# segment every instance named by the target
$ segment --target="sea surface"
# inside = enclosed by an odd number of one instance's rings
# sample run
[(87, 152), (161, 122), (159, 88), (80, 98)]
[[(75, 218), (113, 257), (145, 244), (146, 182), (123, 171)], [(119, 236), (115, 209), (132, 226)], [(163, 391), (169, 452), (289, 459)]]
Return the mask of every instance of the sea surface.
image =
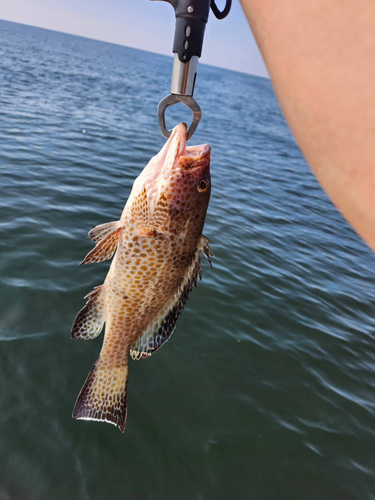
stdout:
[[(76, 267), (93, 245), (86, 238), (88, 230), (98, 224), (118, 219), (136, 176), (164, 143), (157, 124), (156, 105), (168, 93), (173, 59), (120, 46), (2, 21), (0, 28), (0, 500), (365, 500), (375, 499), (375, 257), (338, 213), (313, 177), (284, 120), (269, 80), (203, 65), (199, 69), (195, 95), (203, 111), (203, 119), (191, 142), (212, 144), (212, 194), (205, 230), (216, 256), (213, 270), (203, 261), (203, 280), (193, 292), (170, 341), (149, 359), (130, 363), (127, 428), (124, 435), (112, 425), (72, 420), (71, 413), (79, 391), (101, 348), (102, 336), (89, 343), (70, 340), (70, 329), (76, 313), (84, 305), (83, 296), (104, 280), (109, 263)], [(171, 109), (168, 118), (173, 125), (186, 117), (183, 109)]]

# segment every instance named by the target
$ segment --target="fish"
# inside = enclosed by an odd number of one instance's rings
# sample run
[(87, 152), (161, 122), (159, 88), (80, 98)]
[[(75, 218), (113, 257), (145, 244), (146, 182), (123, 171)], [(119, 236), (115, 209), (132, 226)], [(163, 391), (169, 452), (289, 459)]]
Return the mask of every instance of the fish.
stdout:
[(180, 123), (173, 130), (168, 140), (158, 154), (152, 158), (134, 182), (131, 192), (119, 220), (99, 225), (89, 232), (88, 237), (96, 244), (80, 264), (98, 263), (113, 257), (105, 282), (85, 296), (86, 304), (78, 313), (72, 326), (71, 337), (75, 339), (91, 340), (99, 336), (105, 324), (105, 335), (99, 357), (93, 366), (77, 398), (72, 415), (75, 419), (101, 421), (113, 424), (124, 433), (127, 414), (128, 356), (135, 360), (146, 359), (158, 350), (170, 337), (175, 328), (177, 319), (186, 304), (189, 294), (202, 278), (201, 263), (201, 253), (206, 257), (210, 265), (213, 254), (208, 240), (202, 233), (211, 192), (210, 161), (210, 145), (187, 146), (187, 128), (185, 123)]

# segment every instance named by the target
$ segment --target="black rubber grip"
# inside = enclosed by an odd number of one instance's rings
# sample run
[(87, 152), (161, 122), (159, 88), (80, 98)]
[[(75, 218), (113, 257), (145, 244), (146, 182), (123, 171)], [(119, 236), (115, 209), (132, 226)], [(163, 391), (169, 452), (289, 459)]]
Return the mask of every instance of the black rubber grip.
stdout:
[(211, 0), (164, 0), (171, 4), (175, 10), (176, 20), (175, 35), (174, 39), (173, 52), (177, 53), (180, 61), (186, 63), (194, 56), (201, 56), (204, 34), (209, 13)]

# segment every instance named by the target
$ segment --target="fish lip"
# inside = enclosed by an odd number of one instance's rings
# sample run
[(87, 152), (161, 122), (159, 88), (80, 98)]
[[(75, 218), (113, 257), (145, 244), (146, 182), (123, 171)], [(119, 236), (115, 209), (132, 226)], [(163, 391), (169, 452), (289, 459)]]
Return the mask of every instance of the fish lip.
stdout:
[(201, 167), (205, 162), (209, 163), (210, 158), (211, 148), (208, 144), (204, 144), (197, 146), (190, 146), (186, 148), (186, 155), (181, 155), (179, 159), (179, 164), (182, 165), (184, 170), (192, 170), (196, 168)]
[(166, 146), (167, 150), (167, 155), (176, 159), (180, 158), (180, 157), (185, 155), (187, 150), (186, 146), (187, 138), (187, 127), (186, 123), (182, 122), (176, 126), (172, 131), (171, 135), (167, 142)]
[(187, 146), (187, 127), (186, 123), (182, 122), (173, 129), (171, 135), (163, 149), (163, 155), (162, 153), (163, 163), (162, 174), (165, 179), (169, 177), (173, 171), (179, 171), (192, 170), (196, 167), (200, 166), (204, 163), (209, 162), (210, 158), (211, 147), (207, 144), (192, 146)]
[[(170, 138), (167, 142), (170, 142), (170, 148), (176, 147), (177, 149), (176, 153), (180, 156), (186, 151), (187, 133), (187, 126), (185, 122), (182, 122), (176, 126), (172, 131)], [(176, 139), (176, 135), (177, 137), (177, 142)]]
[(171, 143), (170, 147), (173, 148), (174, 143), (176, 148), (176, 141), (173, 141), (173, 136), (178, 138), (177, 145), (178, 151), (176, 151), (177, 158), (189, 158), (194, 160), (204, 158), (202, 157), (208, 156), (211, 150), (211, 146), (207, 144), (198, 145), (192, 146), (187, 146), (187, 126), (185, 122), (182, 122), (174, 128), (172, 132), (170, 141)]
[(187, 125), (183, 122), (174, 127), (171, 134), (164, 146), (157, 156), (159, 168), (154, 178), (168, 179), (176, 168), (176, 164), (178, 164), (179, 158), (186, 153)]
[(190, 146), (186, 147), (186, 152), (188, 153), (186, 156), (193, 159), (199, 159), (205, 157), (209, 155), (211, 151), (211, 146), (207, 144), (202, 144), (204, 145)]

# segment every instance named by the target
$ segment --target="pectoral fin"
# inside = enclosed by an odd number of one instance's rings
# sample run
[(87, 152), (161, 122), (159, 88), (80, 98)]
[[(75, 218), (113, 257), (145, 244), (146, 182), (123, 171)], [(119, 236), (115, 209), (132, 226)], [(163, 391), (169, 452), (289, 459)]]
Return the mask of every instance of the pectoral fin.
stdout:
[(131, 209), (131, 213), (135, 220), (135, 223), (140, 234), (142, 235), (150, 233), (149, 222), (149, 213), (147, 197), (146, 189), (144, 188), (135, 198), (132, 204)]
[(148, 204), (146, 189), (145, 188), (135, 199), (132, 206), (132, 215), (135, 219), (138, 231), (141, 236), (149, 236), (157, 232), (169, 238), (174, 234), (170, 230), (170, 217), (167, 199), (164, 194), (160, 195), (154, 210), (150, 211), (150, 208)]
[(213, 267), (212, 264), (211, 259), (212, 258), (209, 258), (214, 256), (214, 252), (212, 250), (209, 245), (210, 241), (209, 239), (202, 235), (200, 242), (198, 247), (200, 251), (205, 257), (209, 263), (211, 268)]
[(75, 319), (72, 327), (71, 336), (73, 338), (88, 340), (96, 338), (100, 333), (102, 331), (105, 320), (105, 294), (102, 286), (96, 288), (84, 298), (88, 300), (85, 306), (80, 310)]

